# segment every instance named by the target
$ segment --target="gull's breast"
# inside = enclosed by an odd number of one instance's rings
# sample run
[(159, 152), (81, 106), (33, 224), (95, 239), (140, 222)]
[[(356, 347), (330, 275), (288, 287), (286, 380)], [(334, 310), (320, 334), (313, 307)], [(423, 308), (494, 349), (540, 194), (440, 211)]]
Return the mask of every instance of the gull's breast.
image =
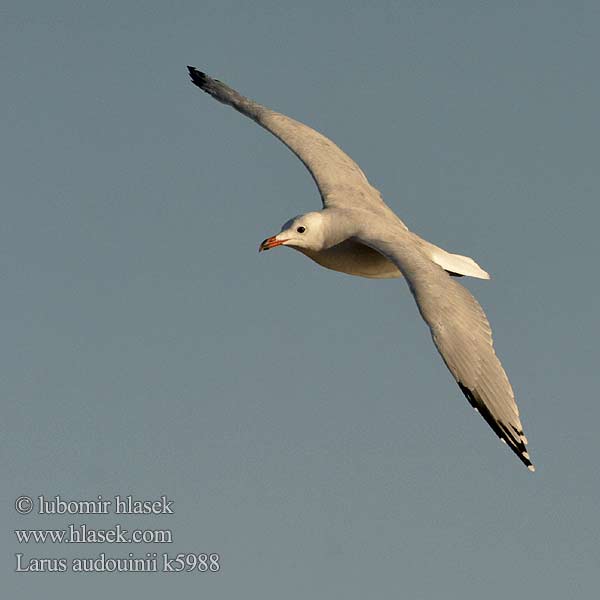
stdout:
[(332, 247), (321, 251), (314, 251), (301, 248), (295, 248), (320, 265), (326, 268), (351, 275), (369, 278), (397, 278), (403, 276), (398, 268), (384, 256), (375, 250), (350, 238)]

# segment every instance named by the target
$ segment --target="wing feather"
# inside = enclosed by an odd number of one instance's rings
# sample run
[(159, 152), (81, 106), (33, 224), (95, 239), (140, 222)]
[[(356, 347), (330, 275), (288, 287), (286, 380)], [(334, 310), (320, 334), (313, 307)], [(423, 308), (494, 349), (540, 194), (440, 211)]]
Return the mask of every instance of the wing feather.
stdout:
[(212, 78), (192, 67), (187, 66), (192, 81), (195, 85), (219, 101), (232, 107), (253, 120), (280, 140), (300, 159), (312, 176), (318, 188), (325, 207), (352, 205), (384, 204), (378, 191), (370, 185), (365, 175), (358, 165), (333, 142), (322, 134), (302, 123), (250, 100), (222, 82)]
[(405, 277), (418, 306), (421, 315), (430, 329), (434, 343), (445, 363), (470, 403), (481, 415), (493, 430), (531, 471), (535, 470), (526, 446), (527, 442), (511, 384), (495, 352), (490, 324), (481, 306), (467, 289), (451, 277), (440, 267), (415, 248), (405, 244), (379, 242), (375, 239), (364, 239), (363, 242), (378, 250), (396, 264)]

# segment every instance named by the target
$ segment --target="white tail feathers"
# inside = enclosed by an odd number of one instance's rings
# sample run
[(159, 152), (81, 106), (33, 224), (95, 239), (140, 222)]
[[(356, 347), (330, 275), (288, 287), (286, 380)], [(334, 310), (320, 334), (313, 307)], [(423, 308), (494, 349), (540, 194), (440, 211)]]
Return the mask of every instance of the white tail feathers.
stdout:
[(490, 279), (490, 275), (477, 264), (472, 258), (456, 254), (452, 254), (431, 244), (430, 247), (430, 256), (433, 261), (449, 272), (482, 279)]

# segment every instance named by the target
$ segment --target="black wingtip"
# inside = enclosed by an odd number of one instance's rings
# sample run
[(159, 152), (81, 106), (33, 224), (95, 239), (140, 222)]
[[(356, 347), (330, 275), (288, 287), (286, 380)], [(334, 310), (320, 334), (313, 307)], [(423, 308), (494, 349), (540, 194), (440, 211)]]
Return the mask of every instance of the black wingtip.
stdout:
[(187, 68), (192, 82), (197, 86), (203, 89), (206, 83), (207, 79), (206, 74), (198, 70), (194, 67), (188, 65)]
[(532, 462), (528, 453), (523, 432), (517, 430), (513, 427), (514, 433), (510, 431), (507, 427), (502, 425), (496, 420), (483, 402), (479, 399), (474, 391), (465, 386), (461, 382), (457, 382), (460, 388), (470, 403), (480, 414), (500, 439), (509, 445), (511, 449), (519, 459), (531, 472), (535, 472), (535, 467)]

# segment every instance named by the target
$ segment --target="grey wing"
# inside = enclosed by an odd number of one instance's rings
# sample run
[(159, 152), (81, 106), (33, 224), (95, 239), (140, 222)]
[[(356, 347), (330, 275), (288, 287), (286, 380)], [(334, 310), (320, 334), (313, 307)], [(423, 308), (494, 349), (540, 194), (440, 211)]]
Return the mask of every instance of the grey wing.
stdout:
[(317, 131), (289, 117), (271, 110), (243, 96), (225, 84), (212, 78), (192, 67), (188, 66), (189, 73), (193, 83), (219, 101), (230, 106), (253, 120), (281, 140), (303, 163), (311, 174), (319, 190), (324, 206), (343, 206), (374, 203), (384, 204), (378, 191), (370, 185), (366, 177), (358, 165), (332, 141)]
[(493, 430), (531, 471), (535, 470), (526, 447), (527, 442), (519, 416), (519, 412), (511, 385), (494, 349), (490, 324), (481, 306), (468, 290), (452, 278), (441, 268), (409, 245), (372, 243), (368, 244), (377, 249), (393, 261), (404, 274), (423, 318), (429, 327), (435, 344), (445, 363), (470, 403), (481, 415)]

